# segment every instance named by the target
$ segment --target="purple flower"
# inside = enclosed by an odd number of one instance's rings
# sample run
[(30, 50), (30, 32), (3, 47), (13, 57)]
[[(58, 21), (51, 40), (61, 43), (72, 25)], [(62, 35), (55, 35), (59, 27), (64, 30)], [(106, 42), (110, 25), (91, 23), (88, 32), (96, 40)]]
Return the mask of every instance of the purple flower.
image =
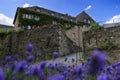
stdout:
[(39, 79), (40, 80), (44, 80), (45, 77), (44, 74), (43, 70), (38, 66), (40, 65), (32, 65), (32, 68), (31, 68), (29, 73), (38, 77)]
[(46, 61), (41, 61), (40, 64), (40, 68), (43, 69), (44, 69), (46, 65)]
[(67, 57), (65, 57), (65, 63), (67, 61)]
[(87, 65), (87, 69), (86, 67), (88, 73), (93, 74), (97, 74), (101, 71), (102, 71), (105, 66), (106, 57), (105, 52), (97, 50), (94, 50), (90, 61), (88, 59), (88, 62), (86, 62), (90, 64), (87, 64)]
[(10, 62), (11, 58), (11, 56), (6, 56), (5, 59), (6, 62)]
[(14, 60), (18, 60), (19, 56), (17, 53), (15, 56), (14, 54)]
[(17, 62), (16, 70), (19, 72), (23, 72), (28, 68), (28, 64), (24, 59), (22, 62), (21, 60), (18, 64)]
[(74, 71), (75, 71), (75, 74), (80, 75), (82, 74), (83, 70), (83, 66), (81, 64), (77, 66)]
[(30, 76), (32, 74), (30, 73), (32, 72), (29, 71), (25, 72), (26, 77), (27, 76)]
[(103, 73), (101, 74), (97, 77), (97, 80), (113, 80), (113, 77), (112, 76), (108, 74)]
[(53, 57), (54, 59), (58, 58), (58, 54), (60, 53), (57, 52), (53, 52)]
[(26, 51), (26, 55), (29, 56), (31, 55), (31, 52)]
[(49, 64), (48, 67), (49, 69), (54, 70), (55, 66), (53, 64)]
[(2, 69), (0, 67), (0, 80), (5, 80), (5, 75)]
[(75, 61), (75, 59), (73, 57), (71, 62), (74, 63)]
[(55, 74), (55, 75), (48, 77), (47, 80), (64, 80), (64, 76), (60, 74)]
[(33, 48), (33, 46), (30, 42), (30, 44), (28, 44), (27, 49), (28, 52), (32, 52)]
[(33, 55), (29, 55), (28, 58), (28, 62), (30, 62), (34, 61), (34, 56)]
[(36, 53), (37, 57), (41, 57), (41, 53), (37, 53), (37, 55)]
[(17, 60), (16, 62), (15, 60), (11, 66), (10, 65), (11, 68), (10, 69), (12, 72), (17, 68), (18, 64)]

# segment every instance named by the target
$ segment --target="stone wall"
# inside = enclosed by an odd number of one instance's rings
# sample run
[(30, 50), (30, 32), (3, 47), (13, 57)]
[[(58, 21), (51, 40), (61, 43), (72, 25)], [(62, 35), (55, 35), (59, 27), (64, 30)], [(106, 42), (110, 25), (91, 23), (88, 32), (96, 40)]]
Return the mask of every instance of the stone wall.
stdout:
[[(46, 26), (42, 27), (39, 29), (33, 30), (29, 30), (17, 32), (13, 32), (13, 33), (8, 35), (4, 35), (4, 36), (0, 38), (0, 46), (1, 44), (0, 53), (1, 57), (0, 58), (1, 59), (6, 55), (11, 55), (18, 54), (22, 56), (24, 59), (25, 55), (24, 57), (26, 49), (26, 48), (29, 43), (32, 43), (34, 47), (33, 55), (34, 53), (34, 55), (38, 52), (40, 52), (42, 55), (42, 59), (47, 59), (52, 57), (52, 53), (55, 51), (58, 51), (62, 54), (60, 55), (64, 55), (61, 53), (67, 53), (65, 54), (74, 53), (78, 47), (75, 46), (72, 41), (68, 38), (67, 37), (63, 32), (63, 29), (61, 29), (61, 32), (62, 36), (61, 34), (60, 36), (59, 30), (59, 27), (63, 28), (59, 25), (54, 25), (52, 26)], [(60, 37), (61, 35), (61, 39), (60, 38)]]
[(68, 37), (70, 39), (75, 43), (75, 45), (79, 46), (81, 49), (82, 51), (83, 49), (83, 39), (82, 35), (83, 31), (82, 33), (82, 28), (79, 26), (73, 26), (71, 29), (66, 31), (65, 33)]
[(87, 53), (88, 53), (92, 50), (96, 48), (100, 45), (104, 43), (105, 42), (107, 41), (105, 40), (106, 38), (116, 45), (116, 48), (112, 49), (109, 50), (111, 51), (107, 51), (108, 55), (107, 53), (108, 57), (108, 59), (113, 62), (116, 62), (120, 60), (119, 58), (120, 56), (120, 27), (112, 27), (110, 28), (105, 28), (100, 30), (94, 31), (88, 31), (83, 33), (83, 43), (84, 45), (83, 46), (86, 52)]
[(114, 27), (110, 28), (105, 28), (100, 30), (94, 31), (88, 31), (83, 33), (83, 38), (84, 46), (85, 50), (87, 50), (95, 48), (102, 43), (103, 43), (103, 39), (107, 38), (113, 41), (114, 44), (119, 48), (120, 48), (120, 27)]

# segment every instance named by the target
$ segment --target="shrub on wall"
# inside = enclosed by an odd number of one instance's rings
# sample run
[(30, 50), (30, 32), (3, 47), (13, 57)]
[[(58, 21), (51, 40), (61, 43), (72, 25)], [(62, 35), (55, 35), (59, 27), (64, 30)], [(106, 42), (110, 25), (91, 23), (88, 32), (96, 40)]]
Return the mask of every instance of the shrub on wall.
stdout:
[(4, 37), (2, 36), (12, 33), (13, 30), (11, 29), (6, 30), (4, 29), (0, 29), (0, 37)]
[(104, 39), (101, 44), (97, 46), (98, 49), (105, 50), (109, 50), (113, 49), (117, 47), (114, 42), (113, 40), (112, 42), (112, 40), (108, 38), (104, 38)]
[(89, 30), (98, 30), (102, 28), (99, 24), (95, 23), (92, 23), (89, 28)]

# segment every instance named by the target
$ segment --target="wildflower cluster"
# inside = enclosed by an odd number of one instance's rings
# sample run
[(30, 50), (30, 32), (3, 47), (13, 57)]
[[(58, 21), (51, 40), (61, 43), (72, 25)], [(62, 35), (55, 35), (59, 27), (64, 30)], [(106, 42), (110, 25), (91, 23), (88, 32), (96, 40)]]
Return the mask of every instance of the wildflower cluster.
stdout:
[[(79, 64), (80, 65), (75, 65), (75, 60), (73, 57), (71, 60), (71, 64), (69, 65), (66, 65), (62, 63), (49, 63), (46, 61), (42, 61), (38, 63), (33, 63), (35, 59), (33, 55), (32, 56), (33, 46), (34, 45), (30, 44), (27, 47), (26, 52), (27, 60), (18, 60), (19, 56), (19, 55), (10, 56), (6, 56), (4, 62), (3, 61), (0, 65), (0, 80), (120, 80), (120, 62), (112, 64), (113, 65), (107, 65), (106, 62), (107, 58), (106, 57), (106, 53), (104, 51), (94, 50), (91, 57), (88, 57), (86, 61)], [(55, 61), (57, 57), (58, 59), (59, 54), (58, 52), (53, 52), (53, 58)], [(41, 57), (41, 54), (39, 53), (37, 53), (38, 57)], [(65, 62), (67, 62), (68, 58), (66, 56), (65, 58)], [(73, 65), (71, 65), (72, 64), (73, 62)]]

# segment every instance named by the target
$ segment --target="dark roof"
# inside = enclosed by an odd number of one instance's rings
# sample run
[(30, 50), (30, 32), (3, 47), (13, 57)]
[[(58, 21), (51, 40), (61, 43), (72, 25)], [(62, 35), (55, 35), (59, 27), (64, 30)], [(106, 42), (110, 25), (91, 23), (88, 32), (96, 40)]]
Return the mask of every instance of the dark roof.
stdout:
[(82, 12), (76, 16), (76, 21), (80, 21), (83, 22), (85, 20), (83, 19), (88, 19), (93, 21), (96, 22), (84, 11)]

